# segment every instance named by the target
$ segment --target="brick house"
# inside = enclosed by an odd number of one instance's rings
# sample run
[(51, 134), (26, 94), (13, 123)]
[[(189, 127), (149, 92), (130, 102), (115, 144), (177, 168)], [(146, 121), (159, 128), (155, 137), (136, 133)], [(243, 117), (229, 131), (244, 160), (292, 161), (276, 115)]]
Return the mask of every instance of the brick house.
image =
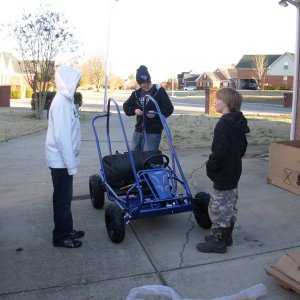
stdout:
[(1, 54), (0, 52), (0, 85), (27, 85), (27, 83), (23, 75), (20, 70), (19, 63), (18, 59), (11, 54), (6, 52), (2, 52)]
[(219, 68), (214, 71), (214, 74), (219, 78), (220, 82), (220, 88), (223, 87), (227, 87), (236, 88), (236, 79), (237, 81), (236, 74), (236, 69), (234, 68)]
[(192, 71), (186, 72), (182, 72), (182, 73), (177, 75), (178, 84), (178, 88), (179, 90), (183, 90), (186, 87), (193, 86), (197, 86), (197, 82), (196, 81), (199, 76), (199, 74), (198, 74), (191, 70)]
[(218, 68), (213, 72), (205, 72), (200, 75), (197, 79), (197, 86), (199, 89), (203, 89), (211, 87), (212, 88), (216, 88), (227, 87), (236, 88), (236, 71), (234, 68), (228, 69), (230, 68)]
[[(266, 68), (267, 66), (265, 81), (264, 85), (279, 88), (291, 90), (293, 86), (294, 70), (294, 60), (295, 62), (294, 54), (287, 52), (281, 55), (266, 55)], [(256, 89), (255, 70), (254, 72), (253, 63), (256, 55), (244, 55), (238, 63), (236, 67), (237, 73), (237, 89)]]
[(1, 54), (0, 52), (0, 85), (4, 85), (5, 86), (10, 85), (12, 90), (15, 89), (21, 91), (21, 98), (25, 97), (26, 93), (26, 88), (28, 85), (26, 80), (24, 76), (21, 72), (19, 67), (19, 63), (18, 59), (11, 54), (6, 52), (2, 52)]
[(221, 81), (219, 77), (217, 76), (212, 72), (203, 72), (197, 79), (197, 85), (199, 89), (214, 88), (219, 88), (220, 86)]

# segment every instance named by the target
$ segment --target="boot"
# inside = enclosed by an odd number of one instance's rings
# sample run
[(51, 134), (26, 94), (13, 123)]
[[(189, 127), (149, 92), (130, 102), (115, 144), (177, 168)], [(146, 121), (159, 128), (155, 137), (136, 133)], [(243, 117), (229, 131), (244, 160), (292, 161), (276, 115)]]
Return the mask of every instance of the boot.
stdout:
[(206, 253), (225, 253), (227, 249), (226, 246), (226, 233), (228, 230), (228, 228), (214, 228), (212, 229), (213, 233), (213, 237), (211, 240), (204, 243), (199, 243), (197, 246), (198, 251)]
[[(225, 228), (227, 229), (226, 232), (226, 242), (225, 240), (226, 246), (231, 246), (233, 243), (232, 236), (232, 232), (234, 228), (234, 224), (236, 223), (232, 222), (230, 223), (230, 228)], [(205, 241), (207, 241), (207, 242), (213, 239), (213, 235), (206, 235), (205, 237)]]

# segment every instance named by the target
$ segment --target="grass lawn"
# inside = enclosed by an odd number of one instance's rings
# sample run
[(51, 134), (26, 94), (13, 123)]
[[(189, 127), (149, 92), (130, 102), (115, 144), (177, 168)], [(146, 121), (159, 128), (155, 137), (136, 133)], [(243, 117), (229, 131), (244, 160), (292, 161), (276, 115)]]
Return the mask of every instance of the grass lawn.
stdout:
[[(180, 116), (172, 116), (168, 121), (175, 149), (191, 149), (201, 147), (208, 147), (212, 144), (214, 127), (221, 116), (194, 115), (196, 116), (178, 115)], [(284, 140), (288, 140), (289, 138), (291, 122), (291, 116), (289, 115), (272, 116), (252, 115), (244, 115), (248, 120), (248, 125), (251, 132), (247, 134), (248, 144), (257, 145), (269, 144), (273, 141)], [(162, 147), (164, 149), (168, 148), (166, 137), (164, 133)]]
[[(181, 115), (177, 116), (173, 115), (167, 120), (171, 131), (174, 147), (177, 149), (189, 149), (201, 147), (209, 147), (212, 142), (214, 127), (220, 116), (194, 115)], [(257, 145), (268, 144), (273, 141), (284, 140), (288, 140), (290, 131), (291, 119), (290, 115), (273, 116), (253, 115), (246, 115), (251, 132), (247, 136), (249, 144)], [(39, 120), (35, 118), (32, 111), (18, 108), (0, 108), (0, 142), (4, 142), (18, 137), (44, 130), (47, 128), (47, 120)], [(81, 116), (82, 120), (86, 118), (89, 112), (81, 112)], [(165, 148), (166, 137), (163, 135), (162, 147)]]

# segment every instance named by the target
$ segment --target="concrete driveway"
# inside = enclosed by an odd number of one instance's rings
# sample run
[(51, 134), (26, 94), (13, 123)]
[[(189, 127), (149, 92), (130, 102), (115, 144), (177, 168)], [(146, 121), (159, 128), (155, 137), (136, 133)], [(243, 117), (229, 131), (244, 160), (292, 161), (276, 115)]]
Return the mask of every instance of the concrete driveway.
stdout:
[[(229, 295), (261, 282), (266, 286), (268, 293), (263, 299), (299, 299), (298, 295), (279, 286), (273, 278), (266, 275), (264, 269), (276, 261), (284, 254), (300, 247), (299, 236), (299, 220), (300, 198), (296, 195), (266, 183), (269, 162), (258, 157), (243, 160), (244, 169), (239, 188), (240, 194), (238, 220), (233, 236), (234, 242), (226, 254), (209, 254), (199, 253), (196, 249), (196, 244), (203, 239), (207, 232), (198, 226), (191, 212), (132, 221), (126, 228), (126, 235), (122, 244), (113, 244), (107, 236), (104, 219), (104, 209), (98, 211), (92, 207), (89, 198), (88, 180), (91, 174), (98, 173), (99, 165), (96, 148), (89, 120), (84, 120), (82, 124), (82, 137), (81, 164), (78, 175), (74, 177), (74, 200), (72, 206), (75, 228), (87, 231), (80, 249), (71, 249), (54, 248), (51, 243), (52, 219), (52, 187), (50, 173), (45, 164), (44, 155), (45, 131), (0, 144), (0, 158), (1, 162), (0, 177), (0, 271), (0, 299), (104, 299), (123, 300), (133, 287), (152, 284), (167, 285), (176, 290), (183, 298), (208, 299)], [(211, 183), (206, 177), (204, 168), (200, 168), (210, 152), (208, 148), (177, 152), (180, 161), (193, 194), (202, 190), (211, 192)], [(112, 125), (113, 147), (123, 152), (124, 146), (117, 125)], [(133, 126), (133, 118), (123, 118), (130, 138)], [(248, 153), (263, 153), (268, 151), (268, 147), (249, 147)], [(105, 120), (101, 120), (99, 126), (103, 130)]]

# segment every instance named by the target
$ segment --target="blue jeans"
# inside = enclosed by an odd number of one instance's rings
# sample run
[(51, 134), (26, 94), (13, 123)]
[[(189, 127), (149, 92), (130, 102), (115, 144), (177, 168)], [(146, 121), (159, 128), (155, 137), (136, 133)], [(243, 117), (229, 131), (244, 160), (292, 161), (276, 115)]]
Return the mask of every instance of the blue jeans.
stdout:
[(72, 231), (73, 227), (73, 222), (71, 210), (71, 203), (73, 195), (73, 176), (68, 174), (67, 169), (63, 168), (61, 169), (51, 168), (50, 167), (54, 191), (53, 194), (53, 204), (54, 220), (53, 241), (57, 241), (66, 239)]
[(135, 131), (134, 130), (131, 146), (131, 150), (134, 151), (142, 151), (142, 152), (150, 150), (159, 150), (159, 146), (161, 139), (162, 134), (147, 134), (147, 138), (149, 146), (149, 149), (145, 138), (144, 133), (139, 133)]

